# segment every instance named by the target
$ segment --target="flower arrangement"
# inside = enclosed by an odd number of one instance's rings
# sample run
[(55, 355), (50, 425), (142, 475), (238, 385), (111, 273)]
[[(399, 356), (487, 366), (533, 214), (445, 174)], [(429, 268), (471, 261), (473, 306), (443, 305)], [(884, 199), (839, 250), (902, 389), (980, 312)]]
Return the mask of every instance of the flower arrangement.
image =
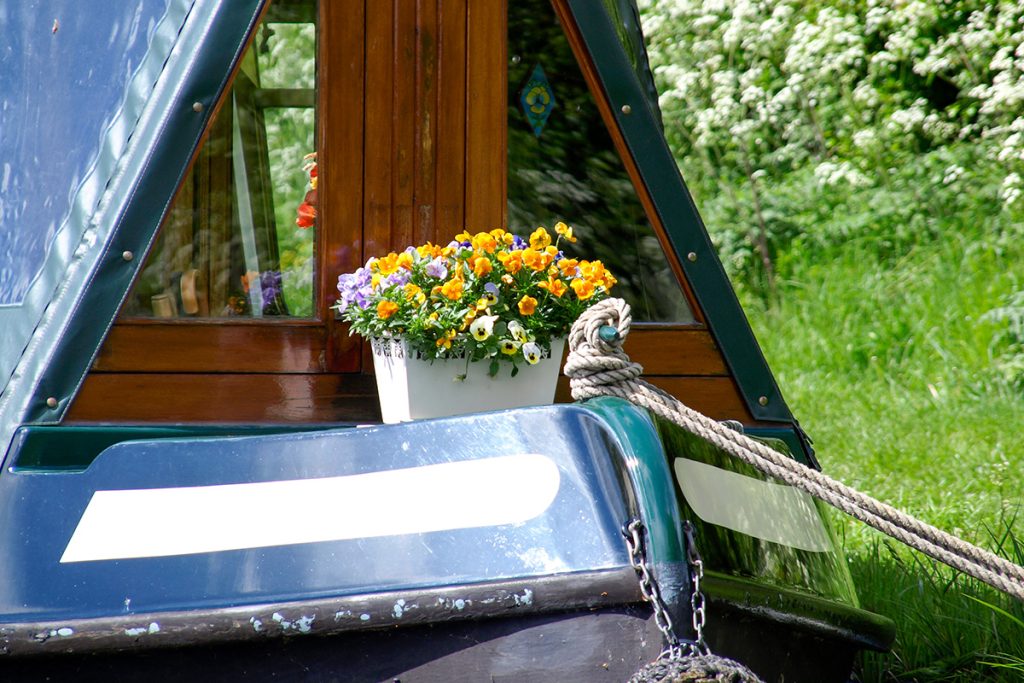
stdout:
[(469, 361), (489, 361), (489, 375), (497, 375), (502, 363), (511, 364), (514, 377), (522, 363), (535, 364), (550, 351), (552, 340), (565, 336), (580, 313), (606, 296), (616, 280), (601, 262), (567, 257), (560, 249), (562, 242), (576, 243), (572, 228), (559, 221), (554, 228), (554, 239), (545, 227), (539, 227), (526, 239), (501, 229), (471, 234), (463, 232), (445, 247), (429, 243), (371, 260), (353, 273), (341, 275), (338, 281), (339, 299), (335, 307), (351, 325), (351, 332), (373, 339), (404, 338), (411, 349), (425, 359), (464, 358)]

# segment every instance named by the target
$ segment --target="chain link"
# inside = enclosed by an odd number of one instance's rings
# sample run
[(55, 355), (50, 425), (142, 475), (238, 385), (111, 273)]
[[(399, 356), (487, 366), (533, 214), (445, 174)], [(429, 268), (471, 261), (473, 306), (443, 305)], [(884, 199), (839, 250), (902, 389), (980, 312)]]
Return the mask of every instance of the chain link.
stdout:
[(644, 527), (640, 519), (634, 519), (622, 530), (626, 541), (630, 564), (637, 574), (641, 592), (645, 600), (651, 604), (654, 614), (656, 625), (667, 643), (666, 649), (659, 655), (659, 659), (677, 659), (683, 656), (683, 642), (685, 642), (691, 656), (705, 656), (711, 654), (703, 635), (706, 618), (705, 599), (701, 589), (701, 583), (703, 579), (703, 562), (696, 546), (693, 526), (688, 520), (683, 524), (687, 542), (687, 557), (691, 570), (693, 589), (690, 599), (693, 627), (696, 637), (694, 641), (681, 641), (675, 633), (673, 622), (654, 579), (648, 566), (643, 538)]
[(638, 519), (633, 519), (623, 530), (626, 541), (631, 566), (637, 573), (641, 592), (645, 600), (651, 604), (654, 614), (656, 624), (667, 644), (666, 649), (659, 655), (659, 659), (666, 658), (678, 658), (683, 654), (680, 642), (674, 631), (674, 626), (670, 615), (661, 596), (660, 592), (647, 564), (646, 555), (643, 540), (643, 523)]
[(686, 537), (688, 559), (691, 569), (693, 588), (690, 601), (691, 607), (693, 629), (696, 636), (694, 642), (689, 645), (692, 655), (711, 655), (710, 650), (704, 638), (704, 628), (706, 620), (706, 605), (701, 586), (704, 574), (704, 565), (696, 544), (694, 526), (687, 519), (684, 523), (684, 533)]

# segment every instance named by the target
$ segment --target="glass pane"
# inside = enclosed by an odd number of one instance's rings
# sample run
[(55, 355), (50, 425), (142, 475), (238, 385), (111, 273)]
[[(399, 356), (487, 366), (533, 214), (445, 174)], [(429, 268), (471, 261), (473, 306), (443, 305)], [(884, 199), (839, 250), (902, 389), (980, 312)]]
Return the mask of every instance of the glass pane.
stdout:
[(526, 0), (509, 3), (508, 211), (511, 230), (522, 233), (563, 220), (574, 227), (580, 257), (600, 258), (619, 280), (612, 293), (626, 299), (633, 308), (633, 318), (640, 321), (693, 322), (693, 316), (602, 119), (570, 47), (548, 0)]
[(312, 317), (315, 311), (314, 272), (316, 184), (315, 143), (316, 117), (316, 3), (297, 0), (274, 3), (245, 54), (230, 91), (211, 125), (206, 142), (176, 198), (152, 252), (125, 308), (130, 316), (171, 318), (274, 317)]

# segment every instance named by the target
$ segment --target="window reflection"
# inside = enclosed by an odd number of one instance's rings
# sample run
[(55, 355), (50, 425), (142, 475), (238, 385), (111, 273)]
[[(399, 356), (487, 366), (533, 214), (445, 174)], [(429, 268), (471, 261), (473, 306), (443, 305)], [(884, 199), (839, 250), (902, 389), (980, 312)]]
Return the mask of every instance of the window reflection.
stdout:
[(138, 317), (179, 318), (266, 317), (311, 317), (314, 313), (315, 220), (297, 221), (299, 207), (316, 199), (310, 176), (315, 160), (306, 157), (315, 147), (316, 111), (316, 3), (308, 0), (277, 1), (271, 7), (244, 56), (230, 91), (211, 125), (207, 139), (175, 199), (152, 252), (126, 306), (126, 314)]
[(620, 280), (613, 293), (624, 298), (632, 305), (634, 318), (641, 321), (692, 322), (694, 318), (609, 135), (566, 38), (548, 0), (508, 2), (509, 23), (508, 164), (508, 211), (510, 228), (521, 233), (562, 220), (572, 224), (591, 257), (598, 256)]

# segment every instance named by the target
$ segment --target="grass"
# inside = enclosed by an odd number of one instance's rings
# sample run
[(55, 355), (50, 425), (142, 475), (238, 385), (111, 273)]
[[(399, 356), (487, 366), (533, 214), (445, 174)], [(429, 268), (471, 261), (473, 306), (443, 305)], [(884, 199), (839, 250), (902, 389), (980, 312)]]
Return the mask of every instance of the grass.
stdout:
[[(813, 253), (792, 253), (781, 259), (778, 297), (767, 299), (740, 288), (739, 294), (767, 358), (794, 413), (813, 439), (824, 470), (842, 481), (970, 541), (1024, 563), (1019, 540), (1024, 538), (1024, 441), (1018, 435), (1024, 420), (1024, 398), (1000, 369), (1003, 324), (983, 314), (1004, 304), (1011, 294), (1024, 288), (1024, 244), (1002, 244), (952, 226), (935, 240), (909, 248), (903, 254), (879, 256), (868, 242)], [(864, 681), (1024, 680), (1024, 606), (901, 547), (863, 525), (837, 514), (837, 523), (864, 606), (896, 620), (900, 632), (892, 655), (865, 657), (860, 675)]]

